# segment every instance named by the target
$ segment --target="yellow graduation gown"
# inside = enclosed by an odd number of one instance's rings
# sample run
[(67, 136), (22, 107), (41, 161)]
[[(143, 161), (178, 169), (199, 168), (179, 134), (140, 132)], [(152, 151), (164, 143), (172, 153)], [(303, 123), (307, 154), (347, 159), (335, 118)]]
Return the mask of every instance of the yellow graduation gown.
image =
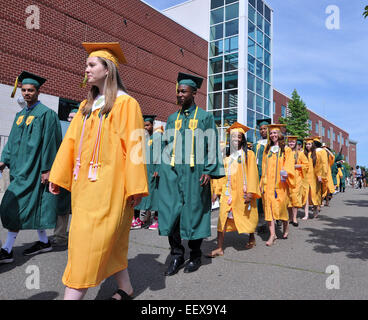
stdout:
[(340, 186), (341, 180), (343, 176), (343, 174), (341, 168), (338, 168), (338, 172), (336, 177), (337, 179), (337, 185), (338, 189)]
[(316, 164), (317, 165), (313, 166), (313, 160), (311, 156), (311, 152), (308, 153), (308, 159), (309, 165), (306, 179), (308, 186), (304, 194), (303, 201), (304, 205), (310, 192), (311, 200), (310, 204), (315, 205), (320, 205), (322, 201), (322, 183), (318, 182), (318, 176), (322, 177), (323, 173), (322, 174), (323, 167), (321, 153), (316, 152)]
[(306, 192), (307, 186), (305, 182), (309, 164), (307, 159), (303, 151), (292, 151), (295, 159), (295, 164), (302, 166), (299, 168), (295, 168), (295, 187), (289, 188), (289, 203), (288, 207), (292, 207), (301, 208), (303, 205), (303, 194)]
[[(265, 216), (265, 221), (280, 220), (288, 221), (289, 218), (287, 209), (289, 198), (288, 194), (289, 190), (295, 188), (295, 160), (292, 151), (289, 147), (285, 147), (285, 152), (281, 156), (281, 150), (274, 152), (272, 147), (268, 153), (269, 154), (264, 153), (262, 163), (262, 169), (261, 188), (263, 200)], [(281, 181), (280, 172), (283, 168), (288, 174), (287, 180), (283, 182)]]
[[(253, 151), (247, 149), (247, 160), (245, 157), (245, 152), (241, 149), (241, 159), (237, 153), (224, 159), (224, 164), (226, 177), (220, 179), (216, 190), (217, 194), (221, 194), (220, 205), (220, 210), (217, 230), (220, 232), (227, 232), (238, 231), (238, 233), (254, 233), (258, 223), (258, 212), (256, 199), (261, 197), (259, 186), (259, 180), (256, 159)], [(253, 194), (253, 198), (250, 203), (250, 209), (248, 204), (244, 204), (244, 195), (243, 191), (244, 181), (244, 175), (245, 173), (246, 192)], [(228, 213), (232, 210), (233, 219), (228, 219)], [(228, 202), (231, 194), (231, 203)], [(227, 219), (226, 231), (224, 230)], [(229, 177), (229, 170), (230, 172), (230, 180)]]
[(325, 197), (329, 194), (327, 193), (331, 193), (331, 194), (335, 192), (335, 188), (333, 180), (331, 168), (333, 165), (335, 160), (335, 156), (333, 155), (328, 154), (328, 160), (327, 175), (328, 183), (326, 187), (324, 190), (323, 197)]
[[(140, 194), (144, 196), (148, 196), (147, 170), (144, 163), (143, 120), (140, 108), (136, 100), (126, 94), (117, 97), (113, 107), (104, 122), (101, 143), (100, 164), (97, 181), (91, 182), (88, 178), (89, 166), (96, 140), (99, 123), (99, 109), (93, 111), (86, 122), (81, 152), (81, 165), (76, 181), (73, 176), (73, 171), (78, 154), (83, 122), (83, 116), (80, 110), (76, 115), (72, 121), (56, 157), (50, 175), (50, 181), (70, 191), (72, 199), (72, 216), (69, 236), (68, 253), (68, 262), (62, 280), (66, 286), (77, 289), (97, 286), (101, 281), (118, 272), (127, 268), (128, 263), (127, 259), (130, 227), (133, 215), (133, 210), (127, 202), (129, 196)], [(136, 139), (130, 135), (138, 129), (142, 130), (141, 138)], [(140, 157), (142, 161), (132, 161), (132, 155)], [(83, 108), (86, 101), (83, 101), (79, 110)]]

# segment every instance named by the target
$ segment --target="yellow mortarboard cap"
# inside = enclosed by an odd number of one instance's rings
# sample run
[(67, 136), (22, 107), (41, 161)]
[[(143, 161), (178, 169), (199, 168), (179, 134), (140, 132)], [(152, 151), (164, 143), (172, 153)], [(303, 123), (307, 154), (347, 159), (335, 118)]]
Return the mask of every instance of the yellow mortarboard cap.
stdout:
[(313, 143), (314, 139), (314, 137), (308, 137), (303, 140), (307, 143), (309, 142)]
[(248, 131), (250, 130), (250, 128), (244, 125), (237, 122), (234, 122), (227, 130), (228, 133), (230, 133), (234, 131), (236, 132), (240, 132), (244, 134)]
[(298, 136), (287, 136), (286, 138), (288, 141), (293, 140), (297, 141), (298, 140)]
[(268, 127), (269, 131), (274, 130), (280, 130), (281, 132), (281, 128), (286, 128), (286, 125), (284, 124), (269, 124), (271, 125), (267, 125), (267, 129)]
[(127, 63), (127, 61), (122, 50), (120, 45), (119, 42), (110, 42), (106, 43), (106, 42), (97, 43), (83, 42), (82, 44), (85, 49), (89, 55), (89, 57), (99, 57), (107, 59), (113, 62), (118, 67), (119, 63), (123, 64)]
[(321, 137), (319, 136), (315, 136), (314, 138), (313, 136), (313, 141), (317, 141), (320, 142)]

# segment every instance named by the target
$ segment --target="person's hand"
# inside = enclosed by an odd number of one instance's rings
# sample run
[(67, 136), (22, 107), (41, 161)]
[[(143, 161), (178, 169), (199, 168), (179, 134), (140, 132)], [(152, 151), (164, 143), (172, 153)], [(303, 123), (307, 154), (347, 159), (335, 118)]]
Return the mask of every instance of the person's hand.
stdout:
[(218, 198), (217, 194), (213, 194), (212, 199), (212, 203), (214, 203), (217, 199)]
[(201, 179), (200, 177), (201, 186), (207, 185), (210, 181), (211, 180), (210, 176), (206, 174), (202, 174)]
[(246, 193), (244, 196), (244, 203), (246, 204), (250, 203), (253, 198), (253, 195), (250, 193)]
[(158, 172), (154, 172), (153, 177), (155, 177), (155, 178), (159, 176)]
[(4, 170), (6, 166), (4, 162), (0, 162), (0, 172), (4, 172), (2, 171)]
[(49, 184), (49, 189), (50, 193), (54, 195), (58, 195), (60, 192), (60, 187), (57, 185), (51, 182)]
[(49, 180), (50, 171), (48, 171), (41, 174), (41, 184), (46, 184), (50, 181)]
[(134, 195), (129, 197), (128, 199), (128, 203), (131, 208), (133, 208), (139, 205), (142, 199), (142, 195), (138, 194), (139, 195)]
[(319, 176), (317, 178), (319, 183), (320, 182), (321, 183), (322, 182), (322, 178), (323, 177)]

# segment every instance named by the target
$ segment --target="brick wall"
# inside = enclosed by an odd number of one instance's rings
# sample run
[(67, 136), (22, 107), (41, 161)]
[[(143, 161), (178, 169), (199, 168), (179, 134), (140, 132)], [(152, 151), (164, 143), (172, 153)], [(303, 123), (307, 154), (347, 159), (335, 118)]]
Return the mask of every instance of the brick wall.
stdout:
[[(144, 113), (153, 113), (158, 115), (158, 120), (166, 121), (168, 115), (176, 110), (175, 83), (178, 71), (187, 72), (207, 78), (207, 42), (145, 4), (138, 0), (106, 0), (52, 1), (40, 0), (31, 2), (40, 9), (40, 29), (26, 29), (26, 21), (30, 14), (25, 11), (30, 4), (29, 0), (4, 1), (0, 15), (0, 55), (2, 63), (2, 71), (0, 75), (0, 83), (13, 85), (16, 76), (23, 70), (33, 72), (48, 79), (41, 91), (52, 95), (79, 101), (83, 100), (88, 89), (81, 89), (79, 85), (83, 78), (85, 65), (86, 53), (81, 45), (82, 41), (99, 42), (119, 41), (128, 61), (127, 65), (120, 66), (119, 72), (130, 94), (138, 100)], [(202, 108), (206, 109), (206, 80), (197, 95), (197, 102)]]

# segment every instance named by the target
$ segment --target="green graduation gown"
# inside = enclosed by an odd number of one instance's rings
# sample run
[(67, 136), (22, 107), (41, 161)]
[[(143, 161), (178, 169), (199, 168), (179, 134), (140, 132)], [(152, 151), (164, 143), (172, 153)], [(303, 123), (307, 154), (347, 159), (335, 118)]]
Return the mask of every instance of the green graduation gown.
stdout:
[(3, 226), (7, 229), (14, 231), (28, 229), (49, 229), (55, 227), (58, 210), (58, 197), (51, 194), (48, 190), (48, 185), (41, 184), (41, 173), (51, 170), (53, 162), (62, 139), (60, 122), (56, 113), (41, 103), (37, 103), (29, 112), (26, 107), (16, 115), (7, 143), (2, 153), (1, 160), (10, 168), (10, 184), (3, 197), (0, 207), (0, 213)]
[[(194, 167), (190, 167), (190, 158), (192, 143), (192, 132), (189, 128), (190, 119), (194, 118), (196, 106), (192, 106), (187, 116), (181, 113), (179, 117), (181, 121), (181, 127), (178, 131), (175, 152), (175, 167), (171, 166), (170, 162), (172, 153), (176, 120), (179, 111), (169, 116), (163, 137), (163, 144), (162, 161), (160, 171), (159, 198), (159, 233), (162, 237), (171, 235), (176, 222), (180, 217), (180, 235), (182, 239), (187, 240), (203, 239), (211, 235), (211, 188), (210, 183), (201, 187), (200, 177), (204, 174), (210, 175), (214, 180), (224, 176), (224, 169), (218, 141), (218, 134), (213, 115), (199, 108), (196, 117), (198, 123), (194, 138)], [(213, 134), (206, 137), (200, 136), (207, 130)], [(209, 144), (212, 150), (209, 156), (208, 149)]]
[(158, 132), (154, 132), (151, 136), (147, 137), (145, 146), (146, 150), (147, 172), (149, 190), (149, 194), (147, 197), (143, 197), (140, 204), (134, 208), (137, 210), (143, 210), (158, 211), (158, 206), (159, 198), (158, 194), (159, 176), (154, 178), (154, 172), (159, 172), (161, 157), (162, 133)]
[[(256, 142), (253, 146), (253, 151), (256, 157), (257, 166), (259, 175), (259, 180), (261, 179), (262, 175), (262, 168), (263, 154), (267, 144), (267, 139), (263, 139)], [(258, 199), (257, 200), (257, 204), (259, 214), (264, 213), (262, 201), (262, 198)]]

